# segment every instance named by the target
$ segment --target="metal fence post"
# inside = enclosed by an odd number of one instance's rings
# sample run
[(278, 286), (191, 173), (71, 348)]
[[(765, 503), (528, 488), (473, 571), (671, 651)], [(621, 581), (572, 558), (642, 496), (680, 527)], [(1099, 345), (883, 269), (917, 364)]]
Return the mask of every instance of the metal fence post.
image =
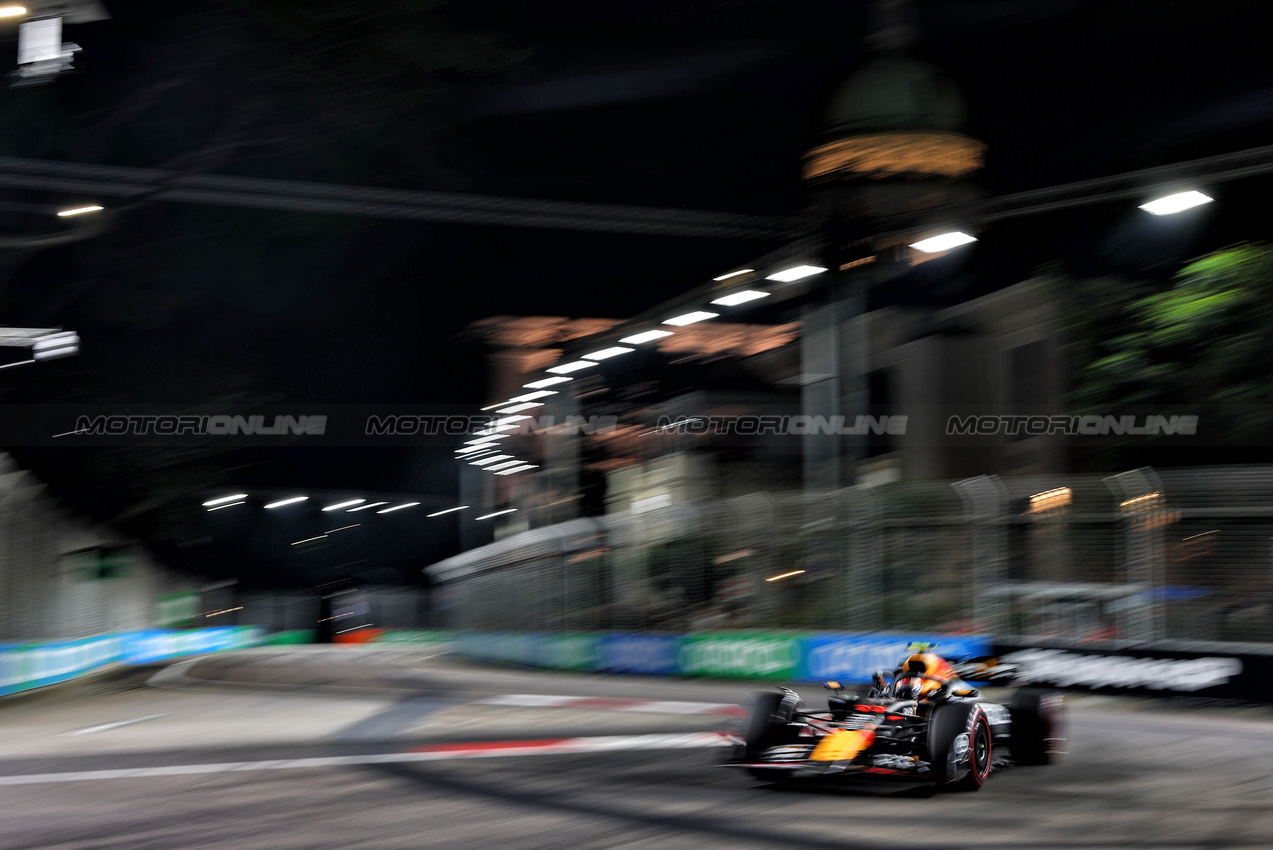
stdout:
[(971, 579), (970, 584), (972, 618), (979, 629), (1001, 634), (1004, 628), (1002, 603), (996, 590), (1004, 584), (1004, 551), (1002, 514), (1008, 491), (996, 476), (980, 476), (954, 482), (952, 486), (964, 502), (966, 520), (969, 524), (972, 541)]
[(1124, 576), (1127, 584), (1139, 586), (1140, 592), (1131, 598), (1129, 606), (1123, 611), (1126, 637), (1135, 641), (1151, 641), (1163, 637), (1161, 605), (1158, 600), (1159, 590), (1159, 561), (1161, 557), (1161, 530), (1168, 516), (1166, 501), (1161, 480), (1151, 468), (1145, 467), (1107, 477), (1103, 480), (1120, 502), (1120, 514), (1124, 520), (1125, 552)]

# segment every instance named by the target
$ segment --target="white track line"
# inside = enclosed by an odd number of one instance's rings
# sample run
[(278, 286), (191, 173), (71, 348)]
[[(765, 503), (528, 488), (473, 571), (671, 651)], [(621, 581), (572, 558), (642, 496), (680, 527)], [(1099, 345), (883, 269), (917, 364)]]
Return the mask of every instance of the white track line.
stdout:
[(162, 714), (155, 714), (131, 719), (112, 722), (90, 727), (75, 730), (65, 733), (69, 735), (77, 735), (94, 733), (155, 719), (166, 715)]
[(717, 732), (661, 735), (614, 736), (564, 739), (547, 743), (525, 745), (516, 741), (472, 744), (473, 749), (465, 749), (463, 745), (435, 745), (444, 750), (247, 762), (199, 764), (20, 775), (0, 776), (0, 786), (41, 784), (128, 778), (139, 778), (262, 770), (276, 770), (339, 766), (438, 761), (450, 759), (586, 753), (590, 752), (645, 749), (650, 750), (728, 746), (733, 739)]
[(701, 714), (738, 714), (741, 710), (739, 705), (683, 701), (662, 701), (616, 698), (569, 696), (534, 694), (504, 694), (475, 700), (473, 704), (530, 707), (549, 707), (611, 710), (646, 713)]

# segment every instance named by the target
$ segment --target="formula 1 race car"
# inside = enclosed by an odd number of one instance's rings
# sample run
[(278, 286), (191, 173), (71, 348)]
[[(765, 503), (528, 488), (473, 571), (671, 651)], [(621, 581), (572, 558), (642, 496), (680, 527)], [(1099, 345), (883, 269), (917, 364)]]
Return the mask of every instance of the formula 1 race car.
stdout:
[[(912, 644), (904, 661), (894, 672), (877, 671), (865, 696), (846, 695), (838, 682), (825, 683), (830, 692), (827, 712), (808, 711), (797, 692), (787, 688), (759, 695), (742, 736), (727, 764), (747, 769), (753, 776), (768, 781), (837, 780), (867, 776), (922, 781), (963, 790), (978, 790), (992, 772), (1012, 764), (1046, 764), (1065, 749), (1061, 694), (1033, 689), (1018, 689), (1008, 705), (985, 701), (979, 691), (962, 680), (951, 663), (931, 652), (935, 644)], [(995, 671), (995, 661), (963, 662), (960, 671)]]

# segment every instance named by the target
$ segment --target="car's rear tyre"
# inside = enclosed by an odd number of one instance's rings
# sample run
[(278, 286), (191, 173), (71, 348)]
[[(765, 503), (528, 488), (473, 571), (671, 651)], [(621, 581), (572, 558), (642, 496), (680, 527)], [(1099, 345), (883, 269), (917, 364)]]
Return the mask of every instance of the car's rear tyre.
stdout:
[(1021, 689), (1016, 692), (1009, 708), (1011, 719), (1011, 732), (1010, 743), (1013, 761), (1021, 765), (1044, 765), (1053, 762), (1054, 742), (1063, 737), (1060, 712), (1060, 694), (1036, 689)]
[(930, 769), (949, 783), (948, 787), (957, 790), (972, 791), (979, 790), (989, 776), (993, 755), (992, 732), (984, 710), (977, 703), (949, 703), (935, 708), (930, 719), (928, 734), (928, 750)]

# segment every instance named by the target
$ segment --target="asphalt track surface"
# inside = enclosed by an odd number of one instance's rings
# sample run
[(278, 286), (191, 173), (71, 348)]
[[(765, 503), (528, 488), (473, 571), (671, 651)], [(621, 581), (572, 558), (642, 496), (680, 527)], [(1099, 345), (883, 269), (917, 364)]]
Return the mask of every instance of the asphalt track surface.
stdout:
[[(247, 652), (178, 665), (155, 678), (158, 668), (128, 671), (0, 701), (0, 846), (9, 850), (80, 850), (84, 848), (628, 848), (923, 848), (1273, 848), (1273, 714), (1264, 709), (1164, 709), (1157, 703), (1101, 698), (1074, 698), (1069, 713), (1071, 752), (1058, 765), (1004, 770), (977, 793), (938, 793), (879, 786), (823, 790), (765, 785), (719, 763), (713, 733), (739, 721), (714, 707), (748, 702), (757, 686), (741, 683), (605, 677), (480, 668), (454, 663), (416, 651), (304, 648)], [(606, 697), (568, 707), (492, 704), (492, 700), (527, 695)], [(529, 740), (577, 752), (505, 747), (505, 743)], [(627, 700), (664, 700), (653, 712)]]

